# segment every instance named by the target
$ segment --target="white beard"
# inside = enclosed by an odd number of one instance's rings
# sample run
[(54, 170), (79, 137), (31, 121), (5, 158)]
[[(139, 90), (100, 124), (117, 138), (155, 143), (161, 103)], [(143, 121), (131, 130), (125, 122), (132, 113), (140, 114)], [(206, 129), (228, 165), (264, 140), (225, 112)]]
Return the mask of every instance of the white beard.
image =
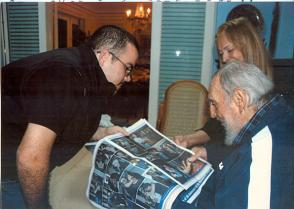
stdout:
[[(224, 143), (229, 146), (233, 144), (234, 140), (240, 131), (240, 129), (237, 130), (235, 129), (225, 121), (222, 121), (222, 125), (224, 126), (226, 134), (225, 138)], [(237, 127), (241, 127), (239, 121), (234, 121), (235, 125), (237, 122)]]

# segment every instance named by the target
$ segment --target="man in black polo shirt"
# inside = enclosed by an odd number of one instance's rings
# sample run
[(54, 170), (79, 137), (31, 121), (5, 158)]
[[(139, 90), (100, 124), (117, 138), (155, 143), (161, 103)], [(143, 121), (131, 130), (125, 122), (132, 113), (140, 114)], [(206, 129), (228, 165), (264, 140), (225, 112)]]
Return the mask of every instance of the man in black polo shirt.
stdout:
[[(103, 26), (97, 30), (85, 44), (77, 48), (59, 49), (43, 53), (22, 59), (3, 67), (1, 74), (2, 78), (2, 121), (1, 125), (2, 131), (1, 135), (2, 139), (2, 181), (18, 179), (20, 183), (28, 208), (35, 209), (50, 208), (47, 196), (47, 186), (48, 174), (54, 166), (62, 164), (72, 157), (75, 152), (89, 139), (100, 139), (107, 135), (119, 132), (124, 134), (128, 134), (123, 128), (116, 126), (105, 128), (98, 127), (101, 116), (107, 104), (107, 97), (114, 95), (124, 82), (129, 82), (131, 73), (138, 57), (138, 45), (134, 37), (126, 31), (116, 26)], [(4, 198), (2, 203), (6, 204)]]

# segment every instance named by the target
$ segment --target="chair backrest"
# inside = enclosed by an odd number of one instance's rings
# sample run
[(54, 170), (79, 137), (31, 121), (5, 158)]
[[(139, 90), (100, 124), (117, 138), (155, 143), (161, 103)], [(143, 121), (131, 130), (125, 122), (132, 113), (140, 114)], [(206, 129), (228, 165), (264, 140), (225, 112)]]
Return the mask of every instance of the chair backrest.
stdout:
[(195, 129), (201, 128), (204, 124), (207, 118), (207, 91), (205, 87), (201, 84), (195, 81), (189, 80), (182, 80), (174, 83), (169, 86), (166, 90), (164, 100), (160, 107), (157, 125), (158, 130), (164, 134), (171, 137), (177, 135), (191, 134)]

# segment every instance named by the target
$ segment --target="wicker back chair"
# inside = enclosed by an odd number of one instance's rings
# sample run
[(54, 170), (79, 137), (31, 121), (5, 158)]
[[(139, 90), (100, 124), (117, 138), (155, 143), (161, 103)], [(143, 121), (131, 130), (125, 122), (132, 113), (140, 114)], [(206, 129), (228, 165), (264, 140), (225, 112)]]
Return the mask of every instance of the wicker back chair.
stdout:
[(207, 91), (205, 87), (201, 84), (195, 81), (189, 80), (182, 80), (174, 83), (170, 85), (166, 91), (164, 101), (160, 105), (160, 107), (157, 124), (157, 129), (164, 134), (171, 137), (177, 135), (191, 134), (194, 130), (202, 127), (206, 121), (207, 117)]

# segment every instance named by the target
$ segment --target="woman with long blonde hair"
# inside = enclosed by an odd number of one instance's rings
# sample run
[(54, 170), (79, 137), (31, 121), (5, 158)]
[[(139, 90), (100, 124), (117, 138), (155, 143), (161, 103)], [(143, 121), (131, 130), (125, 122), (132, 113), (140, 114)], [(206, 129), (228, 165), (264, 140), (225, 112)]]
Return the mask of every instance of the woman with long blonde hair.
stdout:
[[(246, 62), (255, 65), (266, 74), (269, 78), (273, 78), (272, 68), (268, 52), (262, 39), (261, 36), (255, 27), (251, 24), (247, 18), (241, 17), (229, 21), (221, 25), (218, 30), (215, 37), (216, 44), (218, 51), (220, 62), (220, 66), (233, 59)], [(233, 57), (237, 53), (242, 57)]]
[[(271, 63), (268, 52), (265, 46), (260, 33), (251, 23), (246, 17), (240, 17), (226, 22), (219, 27), (215, 37), (215, 41), (219, 57), (219, 63), (221, 67), (228, 62), (233, 60), (237, 60), (256, 65), (259, 69), (265, 73), (269, 78), (273, 80), (273, 73)], [(207, 142), (211, 139), (218, 142), (223, 143), (226, 136), (224, 129), (220, 122), (215, 119), (209, 119), (202, 129), (197, 130), (195, 133), (189, 135), (179, 136), (175, 136), (175, 142), (180, 145), (186, 147), (190, 147), (203, 144)], [(212, 164), (217, 163), (231, 150), (227, 149), (219, 150), (218, 148), (215, 159), (208, 159)], [(194, 154), (207, 159), (207, 150), (203, 147), (196, 147), (192, 150), (196, 153)], [(214, 115), (214, 110), (210, 107), (210, 114)]]

